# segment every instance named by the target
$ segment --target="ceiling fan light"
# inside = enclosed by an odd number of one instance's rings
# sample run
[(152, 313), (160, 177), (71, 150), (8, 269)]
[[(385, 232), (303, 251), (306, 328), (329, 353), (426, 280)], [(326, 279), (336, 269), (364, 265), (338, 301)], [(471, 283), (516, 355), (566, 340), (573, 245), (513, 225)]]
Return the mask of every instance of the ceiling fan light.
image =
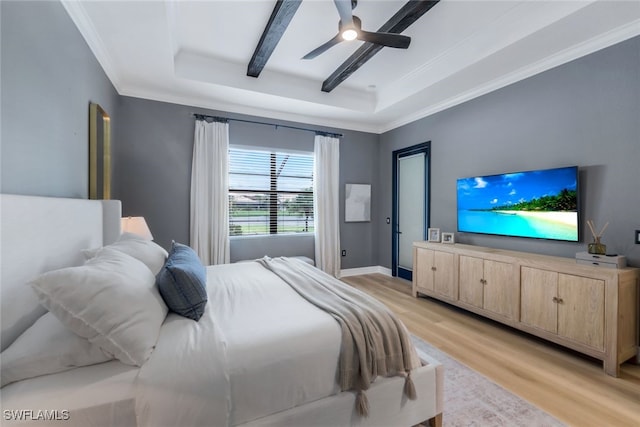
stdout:
[(357, 31), (353, 29), (348, 29), (344, 31), (341, 33), (342, 37), (345, 41), (351, 41), (356, 39), (358, 35)]

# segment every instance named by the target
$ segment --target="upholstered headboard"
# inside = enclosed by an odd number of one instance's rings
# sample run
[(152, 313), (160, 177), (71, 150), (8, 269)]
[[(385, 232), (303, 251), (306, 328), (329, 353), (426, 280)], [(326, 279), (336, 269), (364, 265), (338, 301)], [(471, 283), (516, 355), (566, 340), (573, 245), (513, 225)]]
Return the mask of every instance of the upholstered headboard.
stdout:
[(1, 333), (0, 337), (2, 350), (9, 346), (17, 337), (37, 320), (45, 311), (38, 303), (35, 295), (27, 284), (31, 280), (44, 272), (64, 267), (81, 265), (83, 261), (81, 251), (83, 249), (99, 247), (115, 241), (120, 234), (121, 202), (114, 200), (104, 201), (0, 194), (0, 251)]

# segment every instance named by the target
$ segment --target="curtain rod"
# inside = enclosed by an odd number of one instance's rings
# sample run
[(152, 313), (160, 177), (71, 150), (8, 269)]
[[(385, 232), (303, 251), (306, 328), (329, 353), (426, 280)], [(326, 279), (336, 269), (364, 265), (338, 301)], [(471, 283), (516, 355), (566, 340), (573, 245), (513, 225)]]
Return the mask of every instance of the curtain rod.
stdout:
[(239, 119), (227, 118), (218, 116), (214, 116), (196, 113), (193, 113), (193, 115), (196, 119), (201, 120), (211, 119), (215, 122), (222, 122), (226, 123), (230, 121), (233, 121), (273, 126), (277, 129), (279, 127), (292, 129), (304, 131), (313, 132), (319, 135), (328, 136), (339, 138), (343, 137), (343, 134), (337, 133), (328, 132), (305, 128), (292, 126), (288, 125), (276, 124), (251, 120)]

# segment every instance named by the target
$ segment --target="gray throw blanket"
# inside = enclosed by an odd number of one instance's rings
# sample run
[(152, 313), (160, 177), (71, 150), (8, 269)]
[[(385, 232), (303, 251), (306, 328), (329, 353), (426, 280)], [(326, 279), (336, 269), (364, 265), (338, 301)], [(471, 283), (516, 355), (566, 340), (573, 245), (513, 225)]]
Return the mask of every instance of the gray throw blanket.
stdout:
[(416, 398), (415, 389), (410, 376), (410, 371), (420, 366), (420, 361), (404, 325), (387, 307), (372, 297), (350, 286), (304, 262), (293, 258), (264, 258), (257, 261), (284, 280), (307, 301), (331, 314), (340, 325), (342, 333), (341, 351), (339, 365), (339, 378), (341, 390), (353, 390), (358, 392), (356, 403), (359, 414), (368, 416), (368, 403), (365, 392), (377, 376), (388, 376), (401, 375), (406, 377), (405, 393), (411, 400)]

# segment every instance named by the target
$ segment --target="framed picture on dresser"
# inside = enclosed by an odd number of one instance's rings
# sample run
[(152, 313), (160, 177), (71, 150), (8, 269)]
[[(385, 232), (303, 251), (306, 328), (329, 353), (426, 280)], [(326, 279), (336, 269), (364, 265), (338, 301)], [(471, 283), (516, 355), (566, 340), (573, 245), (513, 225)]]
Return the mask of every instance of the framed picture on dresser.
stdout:
[(442, 243), (451, 244), (455, 243), (455, 240), (454, 233), (448, 232), (443, 232), (442, 235)]
[(428, 232), (427, 234), (429, 243), (430, 242), (440, 242), (441, 240), (440, 229), (438, 228), (428, 228)]

